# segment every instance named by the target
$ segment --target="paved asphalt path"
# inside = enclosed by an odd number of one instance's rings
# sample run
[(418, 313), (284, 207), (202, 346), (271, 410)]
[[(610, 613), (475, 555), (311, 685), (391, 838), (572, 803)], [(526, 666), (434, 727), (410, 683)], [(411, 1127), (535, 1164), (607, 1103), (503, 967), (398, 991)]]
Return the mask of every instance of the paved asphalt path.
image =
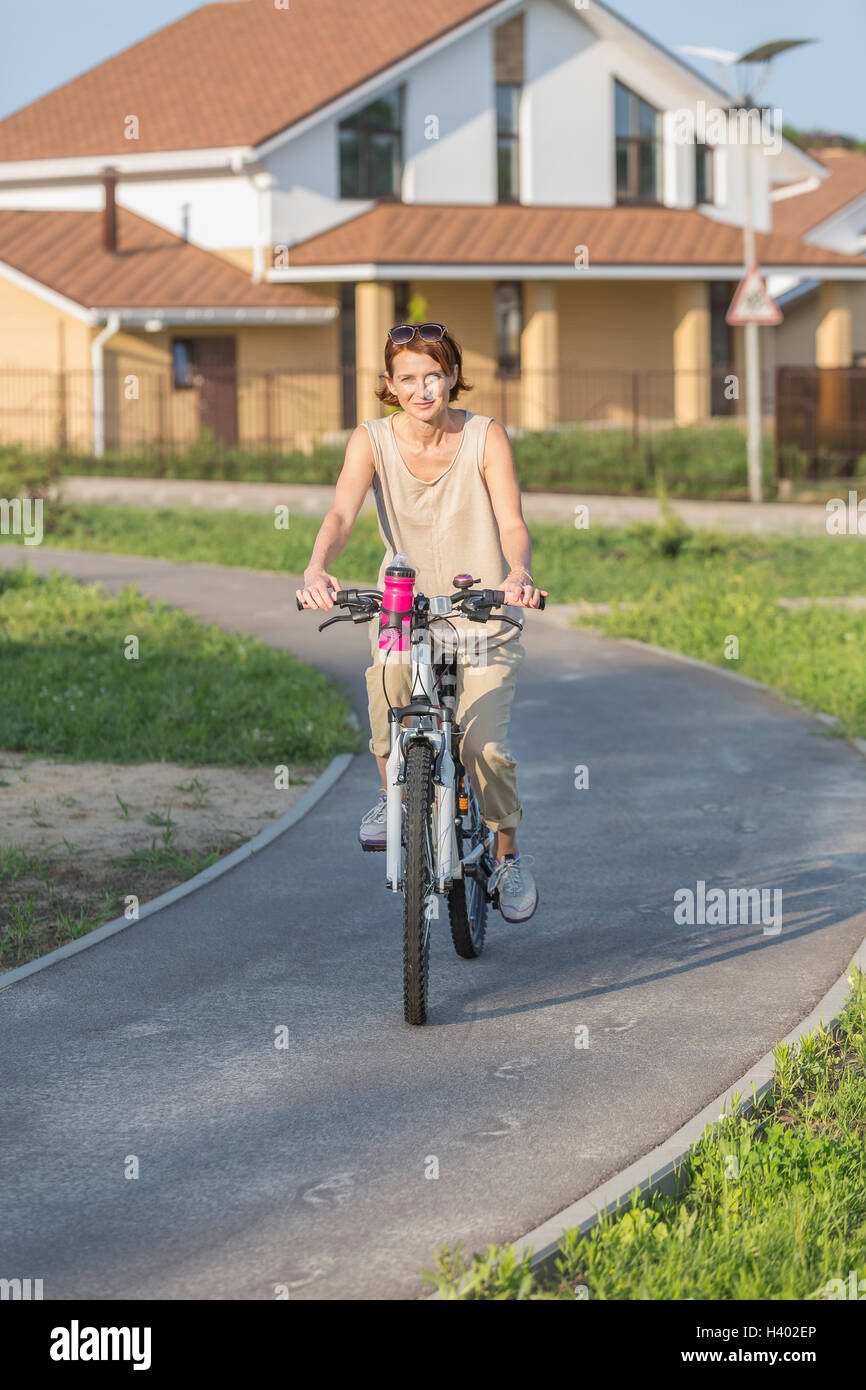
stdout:
[[(308, 816), (247, 863), (153, 917), (0, 993), (0, 1043), (5, 1061), (0, 1119), (1, 1275), (44, 1278), (45, 1298), (272, 1299), (277, 1284), (289, 1284), (291, 1298), (414, 1298), (427, 1291), (419, 1276), (439, 1242), (462, 1240), (467, 1250), (518, 1237), (668, 1137), (796, 1025), (844, 969), (866, 931), (863, 837), (866, 762), (845, 742), (822, 737), (814, 721), (757, 690), (642, 649), (558, 627), (552, 614), (530, 614), (511, 730), (526, 814), (519, 843), (534, 859), (542, 904), (530, 924), (509, 926), (495, 913), (484, 956), (473, 963), (456, 958), (443, 924), (432, 945), (430, 1025), (412, 1030), (401, 1018), (399, 899), (385, 891), (381, 858), (362, 854), (354, 837), (377, 788), (373, 758), (361, 755)], [(314, 615), (296, 611), (292, 576), (40, 549), (29, 560), (117, 589), (132, 578), (149, 594), (294, 651), (344, 680), (361, 718), (367, 632), (345, 624), (319, 635)], [(782, 888), (785, 927), (773, 938), (756, 925), (680, 926), (674, 922), (674, 892), (703, 878), (709, 886)], [(573, 787), (577, 763), (589, 767), (589, 789)], [(138, 1180), (123, 1178), (128, 1154), (140, 1161)], [(274, 1049), (274, 1029), (287, 1027), (289, 1048)], [(574, 1047), (580, 1025), (589, 1029), (589, 1048)], [(434, 1156), (439, 1179), (424, 1178)]]

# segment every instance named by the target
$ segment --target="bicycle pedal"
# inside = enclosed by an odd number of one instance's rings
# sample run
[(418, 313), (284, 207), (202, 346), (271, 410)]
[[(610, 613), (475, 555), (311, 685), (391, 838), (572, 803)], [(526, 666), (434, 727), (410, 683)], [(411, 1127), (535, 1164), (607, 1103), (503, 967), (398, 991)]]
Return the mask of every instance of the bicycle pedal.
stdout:
[(363, 851), (368, 852), (382, 853), (386, 852), (386, 845), (384, 844), (379, 845), (367, 844), (359, 842)]

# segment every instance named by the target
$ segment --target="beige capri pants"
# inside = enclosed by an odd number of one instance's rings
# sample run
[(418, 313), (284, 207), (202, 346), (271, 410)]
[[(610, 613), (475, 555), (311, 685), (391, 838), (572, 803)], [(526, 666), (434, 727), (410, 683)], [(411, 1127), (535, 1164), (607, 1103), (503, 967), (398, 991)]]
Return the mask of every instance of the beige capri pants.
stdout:
[[(516, 637), (498, 645), (487, 647), (483, 665), (458, 660), (456, 668), (457, 719), (464, 731), (459, 744), (459, 756), (469, 774), (485, 824), (493, 831), (515, 828), (523, 817), (523, 809), (519, 799), (515, 761), (511, 755), (506, 741), (517, 674), (526, 654), (523, 643)], [(388, 706), (383, 690), (382, 663), (376, 660), (366, 671), (369, 713), (372, 734), (368, 747), (375, 756), (386, 756), (390, 752)], [(393, 707), (410, 703), (410, 664), (398, 662), (396, 651), (388, 659), (385, 672), (388, 697)]]

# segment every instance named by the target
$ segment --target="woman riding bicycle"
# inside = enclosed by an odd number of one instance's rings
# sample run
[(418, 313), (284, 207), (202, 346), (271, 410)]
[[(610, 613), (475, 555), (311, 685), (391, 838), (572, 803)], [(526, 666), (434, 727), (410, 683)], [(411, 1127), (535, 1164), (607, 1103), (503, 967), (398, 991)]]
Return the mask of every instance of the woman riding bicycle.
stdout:
[[(375, 393), (384, 404), (401, 407), (402, 413), (364, 421), (350, 437), (333, 504), (318, 533), (298, 597), (306, 607), (329, 609), (340, 584), (327, 568), (347, 544), (369, 487), (374, 489), (381, 537), (386, 548), (375, 587), (383, 588), (386, 567), (402, 552), (416, 571), (416, 590), (430, 595), (452, 593), (454, 575), (469, 570), (482, 587), (505, 590), (506, 616), (516, 618), (515, 607), (538, 608), (547, 591), (536, 589), (531, 571), (531, 542), (523, 516), (512, 451), (505, 427), (489, 417), (449, 407), (468, 386), (464, 380), (461, 348), (442, 324), (419, 324), (392, 327), (385, 345), (385, 385)], [(538, 894), (532, 875), (520, 857), (514, 832), (523, 815), (517, 788), (516, 765), (505, 743), (517, 673), (526, 654), (517, 629), (492, 617), (484, 626), (453, 616), (431, 628), (444, 653), (457, 652), (457, 719), (461, 726), (460, 757), (476, 793), (484, 823), (495, 832), (496, 869), (487, 889), (498, 888), (501, 914), (508, 921), (525, 921), (537, 910)], [(387, 695), (385, 699), (378, 625), (371, 623), (371, 664), (366, 673), (371, 734), (369, 749), (376, 757), (383, 789), (380, 799), (363, 818), (358, 838), (366, 848), (385, 847), (386, 764), (390, 746), (387, 705), (408, 705), (410, 668), (389, 658), (386, 668)], [(481, 659), (468, 647), (480, 630), (484, 633)]]

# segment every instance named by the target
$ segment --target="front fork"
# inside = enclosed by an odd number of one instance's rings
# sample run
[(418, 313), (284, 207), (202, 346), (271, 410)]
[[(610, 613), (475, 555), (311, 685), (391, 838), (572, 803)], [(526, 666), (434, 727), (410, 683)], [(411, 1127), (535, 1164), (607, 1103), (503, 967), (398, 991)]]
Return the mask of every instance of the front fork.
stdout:
[[(438, 893), (445, 892), (454, 878), (462, 877), (462, 868), (457, 853), (455, 824), (456, 810), (455, 767), (450, 748), (451, 726), (449, 721), (440, 732), (427, 731), (423, 736), (432, 744), (434, 753), (432, 776), (434, 788), (433, 827), (436, 878), (434, 890)], [(402, 729), (397, 721), (391, 721), (391, 747), (386, 766), (387, 797), (386, 806), (387, 839), (386, 844), (386, 887), (395, 893), (401, 890), (404, 875), (403, 822), (402, 804), (405, 781), (405, 748), (410, 741), (419, 737), (417, 729)]]

